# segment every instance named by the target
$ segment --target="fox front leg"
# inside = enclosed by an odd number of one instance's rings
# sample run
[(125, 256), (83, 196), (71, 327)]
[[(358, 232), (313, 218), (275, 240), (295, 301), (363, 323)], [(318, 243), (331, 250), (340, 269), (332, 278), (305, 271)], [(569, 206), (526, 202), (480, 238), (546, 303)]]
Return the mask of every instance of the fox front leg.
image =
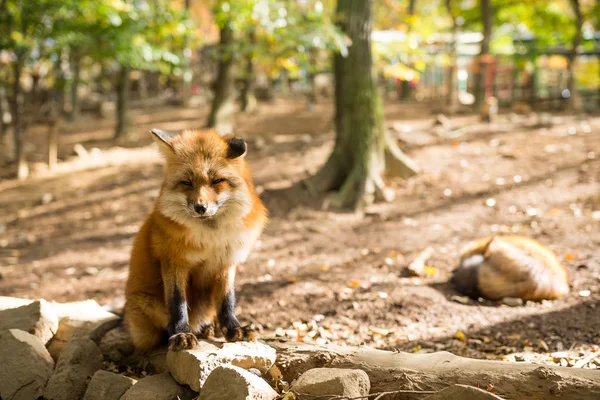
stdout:
[(169, 317), (167, 328), (167, 332), (169, 337), (168, 342), (169, 350), (177, 351), (194, 348), (198, 344), (198, 340), (194, 334), (190, 332), (189, 326), (188, 305), (185, 297), (187, 286), (187, 274), (180, 272), (176, 268), (172, 267), (163, 268), (162, 274), (163, 276), (165, 295)]
[(221, 304), (218, 314), (219, 323), (224, 335), (228, 341), (240, 341), (244, 340), (249, 341), (255, 341), (257, 338), (256, 332), (249, 327), (251, 326), (244, 326), (243, 328), (234, 313), (235, 303), (235, 293), (232, 287), (225, 296)]

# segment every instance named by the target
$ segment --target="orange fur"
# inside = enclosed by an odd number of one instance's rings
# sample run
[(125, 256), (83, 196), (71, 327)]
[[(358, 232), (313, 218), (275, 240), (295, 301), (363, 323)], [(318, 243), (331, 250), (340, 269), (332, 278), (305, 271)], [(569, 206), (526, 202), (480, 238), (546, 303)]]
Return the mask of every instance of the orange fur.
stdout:
[[(187, 130), (165, 141), (155, 137), (166, 160), (165, 177), (159, 197), (136, 237), (133, 246), (126, 289), (125, 320), (135, 345), (141, 349), (149, 349), (158, 345), (164, 340), (169, 320), (168, 298), (176, 286), (183, 289), (189, 315), (189, 332), (198, 333), (204, 325), (213, 323), (224, 297), (233, 287), (236, 266), (243, 262), (262, 231), (267, 219), (266, 209), (256, 193), (245, 157), (228, 158), (228, 141), (213, 130)], [(194, 212), (194, 204), (207, 204), (211, 215), (203, 219)]]
[[(474, 285), (481, 296), (493, 300), (505, 297), (513, 297), (530, 300), (554, 299), (565, 295), (569, 290), (567, 272), (554, 253), (535, 240), (521, 236), (497, 236), (477, 239), (466, 246), (461, 253), (461, 266), (456, 270), (454, 280), (458, 288)], [(461, 277), (461, 269), (465, 270), (466, 264), (476, 267), (476, 279), (467, 283), (467, 273)], [(481, 256), (478, 260), (473, 257)]]

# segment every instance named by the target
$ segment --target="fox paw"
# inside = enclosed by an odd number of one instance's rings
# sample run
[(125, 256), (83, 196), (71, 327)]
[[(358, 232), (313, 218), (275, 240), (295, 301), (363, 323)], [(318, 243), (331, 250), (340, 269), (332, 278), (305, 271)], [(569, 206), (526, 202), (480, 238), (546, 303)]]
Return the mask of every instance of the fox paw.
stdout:
[(196, 337), (200, 339), (208, 339), (214, 337), (215, 332), (214, 327), (211, 323), (206, 325), (202, 326), (198, 332), (196, 332)]
[(243, 327), (240, 326), (232, 328), (224, 328), (223, 331), (225, 337), (229, 342), (244, 341), (256, 341), (258, 337), (257, 333), (249, 326), (245, 326)]
[(176, 351), (191, 349), (197, 346), (199, 342), (195, 335), (192, 333), (179, 333), (170, 337), (168, 342), (168, 346), (169, 350)]

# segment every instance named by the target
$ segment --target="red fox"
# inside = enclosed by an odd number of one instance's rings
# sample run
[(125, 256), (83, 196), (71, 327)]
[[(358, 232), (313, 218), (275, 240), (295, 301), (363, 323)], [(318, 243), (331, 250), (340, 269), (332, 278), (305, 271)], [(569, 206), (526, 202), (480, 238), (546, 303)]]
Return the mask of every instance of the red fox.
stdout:
[(468, 244), (462, 251), (460, 265), (453, 273), (452, 282), (459, 292), (474, 298), (483, 297), (492, 300), (496, 300), (506, 297), (513, 297), (528, 300), (556, 299), (568, 293), (569, 289), (566, 271), (553, 252), (534, 240), (523, 236), (495, 236), (478, 239)]
[(228, 341), (255, 340), (255, 333), (248, 327), (242, 327), (234, 313), (235, 300), (234, 283), (237, 266), (244, 262), (263, 229), (267, 219), (267, 211), (257, 194), (245, 159), (246, 145), (243, 140), (232, 137), (221, 137), (215, 130), (185, 130), (178, 135), (153, 128), (152, 133), (166, 161), (165, 177), (158, 199), (134, 240), (126, 289), (125, 322), (137, 349), (147, 350), (167, 341), (170, 349), (177, 350), (192, 348), (198, 343), (198, 338), (205, 338), (214, 333), (214, 326), (218, 325)]

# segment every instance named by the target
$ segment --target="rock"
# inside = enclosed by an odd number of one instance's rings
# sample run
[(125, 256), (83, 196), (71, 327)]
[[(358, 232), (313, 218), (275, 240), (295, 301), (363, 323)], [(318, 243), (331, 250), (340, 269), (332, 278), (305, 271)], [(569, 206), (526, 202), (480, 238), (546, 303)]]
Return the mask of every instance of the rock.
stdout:
[(23, 306), (15, 308), (0, 311), (0, 330), (11, 329), (20, 329), (36, 336), (45, 345), (54, 335), (58, 329), (58, 319), (54, 310), (50, 304), (44, 300), (39, 300)]
[(516, 307), (523, 306), (523, 300), (520, 298), (509, 297), (505, 297), (502, 299), (502, 303), (508, 306), (512, 307)]
[(163, 400), (171, 400), (175, 399), (184, 400), (190, 400), (197, 396), (196, 394), (188, 388), (177, 384), (168, 372), (162, 374), (149, 376), (140, 380), (128, 390), (125, 393), (120, 400), (138, 400), (142, 399)]
[(43, 393), (45, 386), (53, 371), (54, 362), (45, 347), (36, 336), (18, 329), (10, 329), (0, 333), (0, 359), (2, 363), (0, 370), (0, 398), (7, 400), (26, 400), (39, 398)]
[(202, 388), (199, 400), (274, 400), (278, 395), (276, 391), (263, 379), (241, 368), (230, 365), (224, 365), (216, 368), (211, 372)]
[(82, 398), (86, 391), (87, 385), (92, 377), (102, 366), (103, 359), (101, 351), (95, 343), (89, 338), (75, 338), (68, 342), (61, 353), (57, 363), (55, 371), (49, 381), (44, 393), (44, 398), (47, 400), (78, 399)]
[(0, 310), (4, 310), (9, 309), (20, 307), (33, 303), (35, 300), (24, 299), (12, 297), (4, 296), (0, 296)]
[(423, 400), (462, 400), (466, 399), (473, 400), (500, 400), (501, 398), (489, 392), (472, 386), (457, 384), (443, 389), (437, 393), (427, 397)]
[(230, 364), (244, 369), (255, 368), (264, 373), (275, 363), (276, 353), (274, 349), (267, 345), (256, 342), (240, 342), (224, 344), (221, 349), (208, 342), (200, 342), (199, 346), (193, 350), (169, 351), (167, 355), (167, 365), (175, 380), (180, 383), (189, 385), (194, 391), (199, 391), (211, 372), (216, 368), (222, 365)]
[(57, 359), (66, 343), (72, 338), (77, 337), (88, 337), (98, 343), (105, 334), (119, 324), (120, 318), (116, 315), (105, 310), (93, 300), (60, 304), (58, 303), (53, 304), (59, 318), (59, 328), (55, 335), (48, 345), (49, 350), (54, 359)]
[(84, 395), (83, 400), (119, 400), (127, 390), (129, 390), (137, 381), (134, 379), (107, 371), (99, 370), (93, 376)]
[(99, 347), (103, 355), (112, 361), (119, 363), (125, 358), (131, 355), (135, 350), (135, 348), (129, 334), (125, 328), (121, 326), (108, 332), (100, 341)]
[(354, 397), (365, 396), (369, 394), (370, 388), (370, 381), (368, 376), (365, 371), (354, 369), (317, 368), (304, 372), (296, 381), (292, 383), (292, 390), (300, 394), (315, 395), (324, 395)]

